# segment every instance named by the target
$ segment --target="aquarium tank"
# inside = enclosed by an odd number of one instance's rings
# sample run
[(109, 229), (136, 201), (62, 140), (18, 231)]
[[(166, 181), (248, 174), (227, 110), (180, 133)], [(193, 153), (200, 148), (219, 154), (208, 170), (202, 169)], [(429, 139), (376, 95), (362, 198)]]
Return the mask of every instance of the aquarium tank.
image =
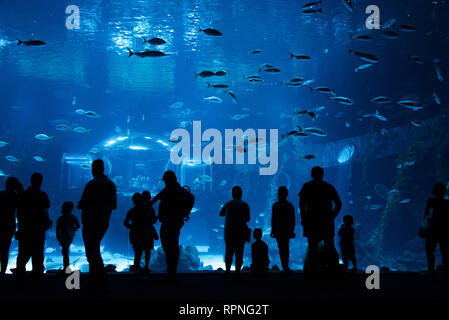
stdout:
[[(360, 269), (373, 264), (396, 270), (423, 270), (426, 266), (424, 242), (417, 234), (434, 182), (449, 182), (448, 84), (449, 80), (449, 3), (442, 0), (391, 1), (337, 0), (330, 1), (254, 0), (113, 0), (42, 1), (17, 0), (0, 2), (0, 184), (2, 191), (7, 177), (14, 176), (27, 188), (33, 171), (44, 174), (43, 188), (51, 200), (50, 217), (55, 223), (64, 200), (78, 202), (85, 185), (91, 178), (91, 162), (103, 158), (106, 174), (117, 185), (118, 207), (112, 214), (110, 226), (101, 246), (105, 264), (114, 265), (116, 271), (126, 271), (133, 263), (133, 253), (123, 221), (132, 204), (132, 193), (148, 190), (153, 196), (164, 187), (162, 176), (167, 169), (174, 170), (181, 184), (189, 186), (196, 199), (190, 218), (181, 230), (181, 271), (224, 269), (224, 218), (219, 216), (221, 206), (231, 199), (231, 187), (240, 185), (251, 212), (250, 228), (261, 228), (269, 249), (271, 267), (280, 263), (276, 241), (270, 237), (272, 204), (276, 201), (278, 186), (286, 186), (296, 213), (295, 237), (291, 242), (291, 269), (302, 270), (307, 248), (298, 208), (298, 191), (309, 180), (311, 167), (320, 166), (325, 170), (324, 180), (334, 185), (344, 205), (336, 221), (337, 228), (346, 214), (353, 215), (355, 223), (356, 252)], [(56, 238), (54, 222), (46, 237), (45, 270), (62, 269), (62, 254)], [(83, 271), (88, 270), (81, 234), (79, 230), (70, 249), (72, 266)], [(160, 242), (156, 241), (151, 266), (153, 270), (165, 270)], [(17, 243), (11, 244), (10, 269), (16, 265)], [(244, 267), (250, 265), (250, 246), (246, 243)], [(240, 128), (244, 134), (239, 138), (227, 140), (230, 130), (238, 134)], [(75, 209), (74, 214), (80, 219), (81, 212)]]

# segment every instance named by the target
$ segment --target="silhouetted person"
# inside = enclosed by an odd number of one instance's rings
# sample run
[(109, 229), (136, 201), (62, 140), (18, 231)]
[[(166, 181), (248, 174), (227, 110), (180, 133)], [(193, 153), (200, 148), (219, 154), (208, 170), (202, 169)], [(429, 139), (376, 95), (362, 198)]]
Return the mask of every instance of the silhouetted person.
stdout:
[(47, 212), (50, 207), (50, 201), (47, 194), (41, 190), (43, 178), (42, 174), (38, 173), (33, 173), (31, 177), (31, 186), (25, 191), (21, 197), (17, 215), (18, 221), (18, 230), (16, 236), (19, 241), (19, 247), (17, 261), (17, 267), (16, 274), (18, 279), (22, 279), (26, 273), (26, 265), (30, 258), (32, 259), (32, 274), (33, 278), (40, 279), (44, 271), (44, 258), (45, 236), (46, 231), (50, 228), (52, 223)]
[(104, 284), (108, 281), (100, 251), (100, 244), (109, 226), (110, 216), (113, 210), (117, 208), (116, 188), (114, 183), (108, 177), (104, 175), (104, 164), (102, 160), (98, 159), (92, 162), (92, 171), (93, 179), (87, 183), (77, 207), (78, 209), (82, 210), (82, 221), (83, 227), (82, 232), (85, 248), (86, 255), (89, 265), (89, 284), (94, 286)]
[(238, 186), (234, 186), (232, 189), (232, 195), (233, 199), (225, 204), (220, 211), (220, 216), (226, 216), (224, 233), (225, 247), (226, 245), (225, 253), (226, 275), (229, 275), (231, 268), (234, 254), (235, 256), (235, 270), (239, 274), (243, 263), (243, 255), (245, 242), (250, 240), (250, 230), (247, 226), (247, 224), (250, 220), (250, 209), (247, 203), (246, 203), (241, 200), (242, 196), (242, 189)]
[(154, 240), (160, 240), (154, 225), (157, 221), (156, 214), (155, 210), (151, 204), (151, 193), (148, 191), (142, 191), (142, 197), (145, 208), (147, 210), (147, 214), (149, 223), (150, 223), (148, 227), (150, 232), (150, 236), (149, 241), (146, 248), (144, 249), (145, 253), (145, 264), (144, 271), (147, 275), (149, 272), (150, 261), (151, 255), (151, 250), (154, 249)]
[[(142, 272), (141, 263), (142, 252), (145, 252), (145, 271), (148, 273), (151, 250), (154, 246), (154, 238), (153, 225), (156, 219), (153, 207), (149, 208), (146, 206), (142, 195), (136, 192), (132, 197), (134, 207), (129, 210), (124, 221), (124, 225), (130, 230), (129, 235), (131, 245), (132, 244), (135, 255), (133, 270), (136, 274)], [(151, 209), (153, 209), (151, 213)]]
[(5, 191), (0, 192), (0, 262), (1, 266), (0, 275), (0, 279), (4, 277), (7, 269), (9, 258), (9, 251), (13, 236), (16, 230), (16, 210), (18, 206), (19, 198), (23, 192), (23, 188), (19, 181), (14, 177), (8, 177), (5, 183)]
[(251, 246), (251, 252), (252, 258), (251, 271), (255, 274), (267, 274), (269, 265), (270, 262), (268, 254), (268, 246), (262, 239), (263, 232), (261, 228), (256, 228), (253, 232), (253, 236), (255, 240)]
[(341, 201), (334, 187), (330, 184), (323, 181), (324, 171), (322, 167), (313, 167), (311, 173), (313, 180), (304, 184), (299, 194), (300, 200), (299, 204), (301, 217), (301, 223), (303, 227), (304, 236), (308, 239), (308, 256), (306, 259), (310, 264), (311, 270), (316, 271), (319, 266), (317, 266), (317, 260), (318, 246), (321, 241), (324, 241), (327, 259), (327, 266), (332, 270), (338, 266), (338, 254), (335, 248), (334, 241), (335, 227), (334, 220), (340, 211), (342, 206)]
[(284, 185), (278, 188), (278, 202), (274, 203), (272, 207), (271, 232), (270, 236), (276, 239), (279, 250), (280, 259), (284, 273), (288, 273), (291, 271), (289, 267), (289, 240), (295, 237), (294, 228), (295, 230), (295, 211), (293, 205), (287, 200), (288, 190)]
[(350, 260), (353, 265), (353, 272), (355, 273), (357, 270), (357, 264), (355, 251), (354, 238), (354, 233), (355, 231), (353, 227), (354, 222), (353, 217), (349, 215), (345, 215), (343, 218), (343, 223), (340, 227), (338, 234), (340, 238), (340, 249), (345, 270), (348, 270), (348, 264)]
[(150, 202), (151, 207), (156, 202), (160, 200), (158, 218), (161, 223), (160, 232), (160, 238), (162, 247), (164, 251), (167, 267), (167, 279), (172, 280), (176, 279), (176, 274), (179, 257), (179, 242), (180, 230), (184, 224), (183, 205), (181, 200), (183, 195), (183, 189), (177, 181), (177, 177), (173, 171), (169, 170), (164, 173), (162, 180), (165, 182), (165, 188), (156, 195)]
[(63, 261), (64, 271), (70, 265), (69, 248), (73, 240), (76, 231), (80, 228), (80, 224), (78, 219), (72, 214), (74, 207), (73, 202), (68, 201), (63, 203), (61, 210), (62, 215), (57, 219), (56, 228), (56, 233), (57, 239), (61, 247), (62, 252), (63, 256)]
[(438, 244), (439, 244), (445, 274), (449, 273), (449, 201), (444, 198), (447, 191), (445, 185), (441, 183), (434, 184), (434, 186), (432, 191), (433, 197), (427, 200), (424, 219), (428, 219), (429, 225), (426, 243), (426, 250), (428, 265), (428, 271), (432, 274), (435, 270), (435, 261), (434, 252)]

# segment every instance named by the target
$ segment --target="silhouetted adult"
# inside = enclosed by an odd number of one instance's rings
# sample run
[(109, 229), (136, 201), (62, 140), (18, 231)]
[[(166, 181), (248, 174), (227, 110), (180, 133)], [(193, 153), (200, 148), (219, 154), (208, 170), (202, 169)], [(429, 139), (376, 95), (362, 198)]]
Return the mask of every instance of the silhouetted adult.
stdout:
[(26, 275), (26, 265), (30, 258), (32, 259), (32, 276), (38, 279), (41, 277), (44, 271), (44, 260), (45, 232), (50, 228), (52, 223), (47, 212), (50, 207), (50, 201), (47, 194), (41, 190), (43, 178), (42, 174), (38, 173), (33, 173), (31, 177), (31, 185), (23, 194), (20, 198), (20, 202), (17, 213), (18, 225), (18, 230), (15, 237), (19, 239), (19, 247), (17, 261), (17, 267), (16, 274), (19, 280)]
[(0, 278), (3, 278), (7, 269), (9, 258), (9, 251), (13, 236), (16, 230), (16, 211), (18, 204), (18, 198), (23, 192), (23, 188), (19, 181), (14, 177), (9, 177), (5, 183), (5, 191), (0, 192), (0, 261), (1, 267), (0, 274)]
[(434, 185), (432, 192), (433, 197), (428, 200), (425, 211), (424, 219), (428, 221), (429, 226), (428, 227), (426, 241), (426, 250), (428, 265), (428, 271), (432, 274), (435, 270), (435, 259), (434, 252), (438, 244), (439, 244), (441, 254), (443, 263), (444, 272), (449, 273), (449, 201), (444, 198), (447, 191), (445, 185), (441, 183), (438, 183)]
[(222, 208), (219, 214), (226, 217), (225, 222), (224, 237), (226, 249), (225, 250), (225, 255), (226, 275), (229, 275), (231, 268), (234, 255), (235, 255), (235, 270), (239, 274), (243, 263), (243, 257), (245, 241), (250, 241), (251, 232), (247, 225), (250, 220), (250, 209), (247, 203), (241, 200), (242, 198), (242, 189), (238, 186), (234, 186), (232, 189), (232, 195), (233, 199), (225, 204)]
[(116, 185), (104, 174), (104, 163), (100, 158), (92, 162), (92, 171), (93, 179), (87, 183), (77, 207), (78, 209), (82, 210), (82, 221), (83, 227), (82, 232), (85, 248), (86, 255), (89, 265), (89, 285), (103, 285), (107, 280), (106, 274), (100, 251), (100, 244), (109, 226), (110, 217), (113, 209), (114, 211), (117, 207)]
[(158, 218), (161, 223), (160, 232), (160, 236), (161, 244), (165, 254), (167, 269), (167, 275), (168, 279), (172, 280), (176, 278), (176, 274), (179, 257), (179, 242), (180, 230), (184, 224), (183, 205), (181, 200), (183, 189), (177, 181), (177, 177), (173, 171), (169, 170), (164, 173), (162, 180), (165, 182), (165, 188), (156, 195), (150, 202), (150, 206), (160, 200), (158, 211)]
[(275, 238), (277, 242), (281, 262), (284, 273), (288, 273), (291, 271), (289, 267), (289, 243), (290, 239), (295, 237), (294, 228), (295, 230), (295, 211), (293, 205), (287, 200), (288, 190), (284, 185), (278, 188), (278, 202), (274, 203), (272, 207), (271, 232), (271, 237)]
[(317, 259), (318, 245), (323, 240), (326, 251), (327, 265), (332, 271), (338, 264), (338, 254), (335, 247), (334, 241), (335, 229), (334, 220), (341, 210), (342, 204), (337, 192), (332, 185), (323, 181), (324, 171), (322, 167), (312, 167), (311, 174), (313, 180), (304, 184), (299, 194), (300, 200), (299, 204), (301, 217), (301, 223), (303, 227), (304, 236), (308, 239), (308, 256), (305, 260), (310, 262), (310, 271), (317, 271)]

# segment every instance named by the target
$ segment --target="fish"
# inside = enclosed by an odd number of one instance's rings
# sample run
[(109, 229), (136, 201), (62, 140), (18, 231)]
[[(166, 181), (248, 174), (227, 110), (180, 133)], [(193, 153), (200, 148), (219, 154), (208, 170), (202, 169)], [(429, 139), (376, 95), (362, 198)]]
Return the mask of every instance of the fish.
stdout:
[(373, 211), (378, 210), (383, 208), (383, 205), (375, 204), (371, 204), (368, 208)]
[(348, 129), (351, 125), (350, 122), (345, 122), (345, 125)]
[(103, 151), (101, 149), (97, 147), (94, 147), (90, 149), (89, 152), (95, 154), (97, 154)]
[(80, 165), (81, 168), (85, 170), (87, 170), (91, 169), (91, 164), (84, 163)]
[(363, 116), (364, 118), (373, 117), (381, 121), (387, 121), (387, 118), (381, 115), (380, 115), (378, 110), (375, 110), (377, 111), (373, 114), (364, 114)]
[(87, 117), (94, 118), (100, 118), (100, 115), (93, 111), (87, 111), (83, 114), (86, 115)]
[(35, 138), (38, 140), (44, 141), (53, 139), (55, 137), (53, 136), (49, 136), (45, 134), (39, 134), (35, 135)]
[(324, 130), (318, 128), (312, 127), (308, 128), (305, 128), (304, 131), (312, 135), (323, 137), (328, 135), (327, 134)]
[(314, 120), (316, 120), (316, 116), (315, 112), (307, 110), (302, 110), (300, 111), (294, 111), (293, 114), (296, 115), (307, 115), (313, 119)]
[(160, 57), (172, 55), (176, 54), (174, 53), (165, 53), (161, 51), (151, 50), (147, 50), (140, 52), (133, 52), (131, 49), (127, 48), (128, 52), (129, 50), (129, 55), (128, 57), (135, 55), (141, 58), (150, 57)]
[(247, 80), (250, 82), (263, 82), (263, 79), (259, 78), (251, 78)]
[(20, 159), (16, 158), (17, 157), (11, 155), (7, 155), (6, 157), (5, 155), (5, 159), (11, 162), (17, 162), (21, 161)]
[(215, 76), (223, 76), (227, 75), (227, 72), (223, 70), (218, 70), (220, 71), (215, 72)]
[(410, 120), (410, 123), (415, 127), (422, 127), (423, 125), (420, 121), (414, 120)]
[(207, 35), (212, 36), (222, 36), (223, 34), (218, 30), (211, 28), (203, 29), (199, 28), (199, 33), (203, 32), (204, 33)]
[(203, 184), (207, 182), (212, 182), (213, 180), (214, 179), (210, 176), (205, 174), (201, 174), (203, 175), (198, 175), (196, 179), (195, 178), (194, 183), (198, 183)]
[(394, 19), (392, 19), (387, 22), (383, 24), (381, 22), (381, 29), (388, 29), (393, 26), (396, 22), (396, 19), (392, 18)]
[(322, 12), (322, 8), (318, 8), (320, 9), (307, 9), (302, 11), (302, 13), (307, 14), (315, 14), (319, 12), (321, 13)]
[(43, 158), (39, 156), (34, 156), (34, 160), (36, 160), (38, 162), (44, 162), (47, 161)]
[(310, 60), (311, 58), (311, 57), (306, 55), (300, 54), (301, 55), (296, 55), (292, 53), (289, 53), (290, 57), (290, 59), (294, 59), (293, 58), (300, 60)]
[(380, 104), (392, 102), (392, 99), (388, 97), (384, 96), (379, 96), (377, 97), (376, 97), (368, 101), (370, 102), (367, 103), (375, 103)]
[(415, 26), (404, 24), (396, 26), (403, 31), (408, 32), (413, 32), (417, 31), (417, 28)]
[(352, 0), (341, 0), (344, 6), (352, 13), (354, 11), (354, 7), (353, 2)]
[(153, 38), (148, 40), (145, 38), (143, 38), (143, 43), (148, 43), (152, 45), (161, 45), (166, 43), (166, 41), (160, 38)]
[(9, 174), (6, 174), (4, 171), (0, 169), (0, 176), (3, 177), (9, 177)]
[(46, 44), (46, 43), (40, 40), (35, 40), (31, 39), (27, 41), (22, 41), (18, 39), (17, 38), (18, 44), (17, 42), (17, 46), (21, 45), (22, 43), (27, 46), (41, 46)]
[(86, 111), (83, 109), (78, 109), (74, 111), (76, 112), (75, 113), (80, 115), (84, 115)]
[(412, 160), (408, 161), (404, 161), (398, 164), (396, 168), (401, 169), (401, 168), (405, 169), (414, 165), (416, 161), (417, 160)]
[(225, 186), (227, 184), (227, 180), (222, 180), (219, 185), (221, 187)]
[(214, 89), (228, 88), (229, 86), (225, 84), (214, 84), (206, 83), (208, 84), (208, 88), (211, 87), (216, 88)]
[(118, 126), (116, 126), (115, 131), (115, 132), (119, 134), (123, 133), (123, 130)]
[(205, 70), (195, 74), (195, 78), (199, 77), (204, 78), (211, 77), (215, 75), (215, 72), (207, 70)]
[(262, 71), (272, 73), (277, 73), (281, 71), (279, 70), (281, 69), (277, 68), (271, 67), (273, 68), (268, 68), (261, 70), (259, 70), (259, 72)]
[(188, 127), (187, 126), (191, 124), (191, 121), (190, 121), (184, 120), (186, 121), (182, 121), (179, 123), (179, 127), (184, 128)]
[(243, 77), (242, 75), (243, 79), (261, 79), (263, 78), (259, 75), (253, 75), (246, 77), (243, 75)]
[(176, 102), (171, 105), (170, 104), (170, 109), (177, 109), (181, 108), (184, 104), (183, 102), (179, 101), (180, 102)]
[[(434, 91), (433, 95), (434, 99), (437, 104), (441, 104), (441, 101), (437, 93)], [(1, 144), (0, 146), (1, 148)]]
[(395, 102), (405, 108), (411, 109), (415, 111), (425, 108), (424, 107), (419, 101), (405, 99)]
[(296, 77), (286, 81), (281, 81), (280, 83), (281, 85), (285, 84), (293, 86), (301, 86), (304, 81), (304, 79), (300, 77)]
[(353, 105), (354, 103), (352, 99), (346, 97), (338, 96), (333, 96), (328, 98), (331, 100), (334, 100), (341, 104), (348, 105)]
[(0, 141), (0, 148), (4, 147), (8, 145), (9, 145), (9, 143), (4, 141)]
[(408, 203), (413, 199), (407, 198), (405, 199), (404, 199), (399, 202), (400, 204), (404, 204)]
[(204, 97), (203, 100), (206, 101), (214, 103), (221, 103), (224, 101), (220, 98), (215, 96), (211, 96), (209, 97)]
[(312, 7), (314, 6), (322, 3), (322, 0), (318, 0), (320, 1), (311, 2), (306, 4), (302, 6), (303, 9)]
[(336, 94), (334, 90), (330, 88), (326, 87), (318, 87), (314, 88), (310, 87), (309, 88), (311, 92), (316, 91), (323, 93), (330, 94), (336, 95), (334, 94)]
[(433, 63), (434, 64), (434, 68), (436, 72), (438, 80), (438, 81), (443, 82), (444, 80), (444, 76), (443, 78), (441, 70), (438, 64), (436, 63), (439, 63), (439, 59), (435, 59)]
[(387, 129), (383, 128), (381, 131), (382, 136), (383, 135), (387, 135), (389, 133)]
[(306, 133), (301, 130), (292, 130), (285, 134), (281, 135), (281, 138), (282, 140), (290, 136), (301, 137), (306, 137), (310, 135)]
[(91, 129), (87, 129), (83, 127), (80, 126), (75, 128), (74, 127), (73, 131), (79, 133), (88, 133), (92, 130)]
[(383, 32), (382, 31), (381, 36), (388, 39), (398, 39), (400, 35), (395, 32), (391, 30), (387, 30)]
[(308, 160), (312, 160), (316, 158), (313, 154), (309, 154), (309, 155), (304, 156), (304, 159)]
[(370, 63), (377, 63), (379, 62), (378, 58), (371, 54), (353, 50), (350, 47), (349, 52), (354, 54), (356, 56), (362, 60), (366, 61)]
[(194, 207), (193, 209), (192, 207), (191, 213), (194, 213), (199, 211), (200, 209)]
[(249, 114), (237, 114), (233, 116), (230, 118), (233, 120), (240, 120), (244, 118), (249, 117)]
[(226, 90), (226, 91), (231, 97), (234, 104), (238, 103), (237, 102), (237, 98), (235, 94), (231, 91), (230, 90)]
[(349, 145), (345, 145), (342, 149), (341, 148), (337, 156), (337, 159), (338, 163), (344, 163), (348, 161), (353, 157), (355, 150), (355, 146), (351, 144), (347, 144)]
[(72, 105), (75, 105), (77, 101), (77, 99), (78, 98), (74, 97), (73, 96)]
[(351, 34), (350, 37), (352, 39), (363, 41), (371, 41), (372, 39), (372, 37), (367, 35), (363, 35)]
[(410, 55), (412, 56), (408, 56), (408, 60), (414, 62), (418, 64), (423, 64), (424, 62), (424, 61), (421, 57), (414, 55)]
[(355, 72), (359, 72), (358, 71), (367, 69), (373, 66), (373, 64), (366, 64), (362, 65), (358, 67), (355, 68)]
[(313, 83), (314, 81), (314, 79), (309, 79), (311, 80), (307, 80), (302, 83), (302, 86), (307, 86)]
[(258, 49), (254, 49), (256, 50), (252, 50), (251, 53), (252, 54), (257, 54), (262, 53), (262, 51)]

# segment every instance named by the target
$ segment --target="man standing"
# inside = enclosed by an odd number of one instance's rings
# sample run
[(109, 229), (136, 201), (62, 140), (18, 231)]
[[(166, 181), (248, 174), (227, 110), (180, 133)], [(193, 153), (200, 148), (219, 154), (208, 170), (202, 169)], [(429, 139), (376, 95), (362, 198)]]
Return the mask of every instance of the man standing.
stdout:
[(94, 286), (103, 284), (107, 281), (100, 249), (100, 244), (109, 226), (111, 212), (117, 208), (116, 187), (114, 183), (104, 174), (104, 162), (99, 159), (92, 162), (92, 171), (93, 179), (89, 181), (84, 190), (80, 201), (76, 207), (82, 211), (82, 222), (83, 226), (82, 233), (85, 246), (86, 255), (89, 265), (89, 283)]
[[(338, 264), (338, 254), (335, 248), (334, 241), (335, 227), (334, 220), (340, 211), (342, 206), (341, 201), (334, 187), (330, 184), (323, 181), (324, 171), (322, 167), (313, 167), (311, 173), (313, 180), (304, 184), (299, 194), (300, 200), (299, 204), (304, 236), (308, 239), (308, 255), (306, 259), (309, 263), (310, 271), (316, 271), (319, 266), (317, 265), (318, 249), (318, 245), (323, 240), (326, 252), (326, 264), (330, 270), (334, 270)], [(308, 270), (306, 262), (304, 268)]]

